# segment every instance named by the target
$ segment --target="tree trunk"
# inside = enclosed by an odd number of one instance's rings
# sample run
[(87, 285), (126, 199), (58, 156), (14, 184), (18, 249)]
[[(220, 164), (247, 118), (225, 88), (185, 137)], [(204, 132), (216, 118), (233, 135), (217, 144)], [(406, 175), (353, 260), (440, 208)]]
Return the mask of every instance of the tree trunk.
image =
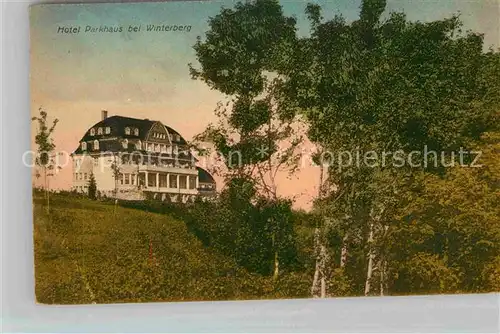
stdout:
[(47, 174), (47, 171), (45, 166), (44, 169), (44, 183), (46, 202), (46, 206), (47, 214), (51, 213), (50, 212), (50, 207), (49, 190)]
[(381, 260), (379, 265), (380, 281), (380, 296), (384, 296), (385, 290), (384, 286), (385, 282), (384, 264), (384, 261)]
[(343, 238), (342, 243), (341, 253), (340, 264), (340, 268), (344, 268), (346, 264), (347, 260), (348, 252), (348, 245), (347, 247), (348, 239), (348, 232), (346, 232)]
[(322, 245), (321, 243), (321, 250), (320, 255), (321, 253), (321, 259), (320, 263), (321, 263), (320, 267), (321, 281), (321, 292), (320, 297), (322, 298), (326, 298), (327, 289), (326, 286), (326, 271), (325, 273), (326, 267), (326, 260), (327, 256), (326, 252), (326, 248), (323, 243)]
[(278, 250), (276, 246), (275, 236), (275, 232), (273, 232), (272, 237), (272, 247), (274, 251), (274, 263), (273, 280), (276, 281), (279, 277), (279, 261)]
[(375, 256), (373, 247), (374, 239), (374, 231), (375, 227), (379, 224), (386, 208), (382, 207), (379, 214), (377, 215), (374, 214), (375, 209), (373, 207), (370, 212), (370, 220), (369, 231), (368, 246), (369, 247), (368, 254), (368, 262), (367, 275), (365, 285), (365, 296), (369, 295), (371, 291), (371, 282), (373, 274), (373, 265)]
[[(388, 265), (387, 260), (385, 253), (386, 252), (380, 252), (379, 277), (380, 275), (380, 295), (383, 296), (387, 293), (388, 288), (387, 279), (387, 274), (388, 268), (387, 270)], [(384, 225), (384, 231), (383, 238), (385, 239), (388, 233), (389, 227), (387, 224), (385, 227)]]
[(273, 279), (276, 281), (279, 277), (279, 261), (278, 252), (279, 251), (275, 250), (274, 259), (274, 270)]
[(368, 254), (368, 263), (367, 274), (365, 284), (365, 290), (364, 292), (365, 296), (368, 296), (371, 290), (371, 284), (373, 269), (373, 260), (374, 256), (372, 247), (373, 241), (373, 233), (374, 235), (373, 226), (373, 222), (374, 221), (370, 222), (370, 228), (368, 242), (369, 249)]
[[(315, 271), (312, 284), (311, 291), (312, 296), (315, 297), (326, 298), (326, 264), (327, 250), (321, 237), (322, 233), (321, 229), (324, 229), (324, 224), (321, 224), (321, 226), (317, 226), (315, 230), (315, 245), (314, 249), (316, 254), (316, 262)], [(324, 167), (320, 160), (320, 176), (318, 190), (318, 198), (320, 199), (323, 197)]]

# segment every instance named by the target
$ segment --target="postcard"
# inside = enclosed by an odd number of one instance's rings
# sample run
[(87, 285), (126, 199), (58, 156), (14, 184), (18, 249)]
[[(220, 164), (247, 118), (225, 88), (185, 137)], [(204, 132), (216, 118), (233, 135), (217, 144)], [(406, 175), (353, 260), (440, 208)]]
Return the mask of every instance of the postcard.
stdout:
[(32, 5), (30, 10), (32, 149), (22, 157), (33, 170), (33, 220), (36, 300), (43, 304), (81, 304), (347, 297), (500, 292), (500, 73), (499, 32), (494, 1), (310, 1), (255, 0), (251, 1), (200, 1)]

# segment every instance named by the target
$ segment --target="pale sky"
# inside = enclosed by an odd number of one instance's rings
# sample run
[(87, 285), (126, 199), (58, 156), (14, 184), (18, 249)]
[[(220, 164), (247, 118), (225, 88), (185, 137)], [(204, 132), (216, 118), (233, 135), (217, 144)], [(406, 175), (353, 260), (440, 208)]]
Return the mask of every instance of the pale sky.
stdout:
[[(60, 119), (54, 137), (57, 150), (72, 152), (87, 129), (100, 120), (100, 110), (107, 109), (110, 116), (117, 115), (157, 120), (177, 130), (188, 140), (201, 131), (211, 122), (216, 121), (213, 111), (218, 101), (224, 98), (221, 94), (208, 88), (203, 82), (190, 79), (187, 63), (196, 63), (193, 47), (197, 36), (203, 36), (208, 27), (207, 20), (218, 12), (222, 6), (231, 7), (234, 1), (190, 2), (152, 3), (39, 5), (31, 8), (31, 86), (32, 112), (36, 113), (40, 106), (47, 110), (50, 117)], [(388, 10), (404, 11), (411, 20), (427, 21), (444, 18), (459, 12), (466, 29), (484, 33), (486, 45), (500, 46), (500, 0), (465, 1), (388, 0)], [(297, 16), (300, 34), (307, 34), (307, 22), (303, 13), (306, 3), (315, 2), (322, 5), (325, 19), (340, 13), (349, 20), (355, 20), (359, 9), (360, 1), (345, 0), (327, 1), (289, 1), (283, 1), (285, 14)], [(316, 168), (310, 167), (301, 170), (289, 179), (284, 175), (280, 176), (279, 190), (282, 194), (288, 196), (298, 194), (297, 206), (307, 208), (316, 193), (319, 172)], [(89, 33), (71, 34), (56, 33), (59, 26), (112, 26), (131, 26), (151, 24), (191, 25), (190, 32)], [(69, 189), (72, 178), (70, 164), (50, 181), (54, 189)]]

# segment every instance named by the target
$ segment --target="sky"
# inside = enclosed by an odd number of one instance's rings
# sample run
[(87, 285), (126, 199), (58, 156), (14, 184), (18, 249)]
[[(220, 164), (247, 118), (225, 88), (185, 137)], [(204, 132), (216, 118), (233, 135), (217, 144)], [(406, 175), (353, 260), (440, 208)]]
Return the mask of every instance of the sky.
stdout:
[[(198, 133), (202, 132), (209, 123), (216, 121), (213, 111), (218, 101), (224, 99), (223, 95), (209, 88), (203, 82), (192, 80), (188, 70), (188, 63), (197, 64), (193, 47), (197, 36), (203, 36), (208, 27), (207, 20), (218, 13), (221, 7), (233, 7), (234, 1), (179, 2), (39, 5), (31, 6), (31, 87), (32, 113), (37, 114), (38, 108), (43, 107), (51, 118), (60, 119), (53, 137), (58, 151), (72, 152), (87, 129), (100, 120), (100, 112), (103, 108), (109, 111), (109, 116), (118, 115), (156, 120), (175, 129), (188, 140)], [(485, 34), (485, 45), (497, 48), (500, 44), (500, 0), (433, 0), (388, 0), (388, 11), (404, 11), (410, 20), (427, 21), (439, 19), (460, 13), (465, 28)], [(326, 19), (340, 13), (348, 20), (356, 20), (361, 0), (298, 1), (288, 0), (282, 2), (285, 14), (297, 18), (299, 35), (306, 35), (308, 31), (304, 8), (309, 1), (321, 4)], [(279, 176), (278, 191), (285, 196), (296, 195), (296, 206), (308, 209), (315, 195), (319, 176), (318, 168), (308, 166), (290, 176), (285, 174)], [(142, 26), (142, 31), (134, 33), (83, 33), (86, 26), (98, 27), (102, 26)], [(53, 189), (70, 189), (72, 179), (71, 164), (61, 170), (50, 182)], [(144, 31), (147, 24), (157, 24), (191, 26), (190, 31), (150, 32)], [(58, 33), (58, 27), (74, 27), (81, 26), (82, 31), (78, 34)], [(37, 130), (33, 125), (32, 134)]]

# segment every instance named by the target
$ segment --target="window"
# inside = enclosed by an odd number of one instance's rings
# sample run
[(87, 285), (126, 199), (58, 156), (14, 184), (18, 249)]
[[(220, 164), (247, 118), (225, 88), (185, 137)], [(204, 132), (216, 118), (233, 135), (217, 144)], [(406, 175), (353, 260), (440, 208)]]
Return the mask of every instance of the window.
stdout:
[(189, 189), (195, 189), (196, 187), (196, 176), (189, 176)]
[(159, 187), (162, 188), (166, 188), (167, 186), (167, 174), (160, 174), (159, 177)]
[(148, 185), (146, 186), (151, 187), (156, 187), (156, 174), (154, 173), (148, 173)]
[(106, 127), (105, 129), (105, 133), (108, 134), (110, 134), (111, 130), (111, 128), (110, 127)]
[(122, 143), (123, 147), (123, 148), (127, 149), (128, 147), (128, 141), (126, 138), (125, 141), (124, 139)]
[(103, 128), (101, 127), (99, 127), (97, 133), (99, 134), (97, 135), (102, 135), (103, 133)]
[(131, 185), (135, 185), (136, 174), (131, 174)]
[(130, 128), (128, 127), (125, 128), (125, 133), (126, 135), (130, 135)]
[[(87, 144), (86, 142), (82, 142), (81, 145), (81, 147), (82, 151), (86, 151), (87, 149)], [(79, 165), (77, 162), (77, 166)], [(77, 161), (79, 161), (78, 159)]]
[(95, 130), (93, 127), (90, 131), (90, 135), (93, 136), (95, 136)]
[(187, 176), (185, 175), (180, 175), (179, 178), (179, 185), (180, 189), (187, 189)]
[(137, 128), (134, 129), (134, 134), (135, 136), (139, 136), (139, 129)]
[(118, 184), (123, 185), (123, 174), (119, 173), (117, 176), (117, 178)]
[(130, 174), (124, 174), (124, 184), (126, 185), (130, 184)]
[(86, 173), (84, 173), (84, 180), (87, 180), (88, 178), (88, 174)]
[(177, 134), (176, 137), (176, 141), (180, 142), (181, 138), (180, 139), (180, 135)]
[(100, 141), (96, 140), (94, 142), (94, 148), (93, 146), (94, 150), (99, 150), (99, 142)]
[(136, 148), (137, 150), (141, 150), (142, 146), (142, 144), (140, 140), (136, 143)]
[(96, 156), (95, 158), (94, 156), (93, 161), (94, 166), (98, 166), (99, 164), (99, 160)]
[(150, 143), (148, 143), (147, 146), (147, 150), (149, 151), (153, 151), (153, 145)]
[(179, 187), (177, 185), (177, 175), (169, 175), (169, 182), (170, 188), (175, 188)]

